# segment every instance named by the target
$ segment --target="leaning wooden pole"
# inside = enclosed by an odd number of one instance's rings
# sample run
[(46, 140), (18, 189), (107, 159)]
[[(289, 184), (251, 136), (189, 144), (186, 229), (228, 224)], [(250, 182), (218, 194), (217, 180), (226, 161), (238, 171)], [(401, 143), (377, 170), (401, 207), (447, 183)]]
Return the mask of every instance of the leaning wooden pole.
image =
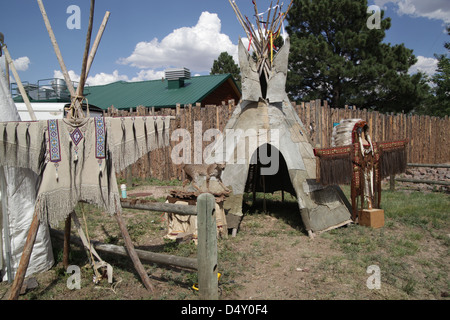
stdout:
[(64, 238), (63, 257), (63, 265), (66, 271), (69, 265), (70, 246), (71, 230), (71, 215), (69, 215), (66, 219), (65, 223)]
[(36, 121), (37, 119), (27, 94), (22, 83), (9, 52), (6, 45), (5, 44), (2, 48), (3, 52), (4, 50), (6, 61), (6, 66), (10, 66), (12, 72), (20, 92), (28, 111), (30, 115), (31, 120)]
[(83, 95), (84, 87), (86, 82), (87, 76), (87, 67), (88, 59), (90, 48), (92, 34), (93, 24), (94, 14), (95, 0), (91, 0), (90, 15), (88, 29), (86, 39), (85, 49), (83, 58), (82, 67), (79, 86), (78, 85), (77, 92), (77, 98)]
[(108, 10), (105, 14), (104, 18), (98, 32), (93, 44), (87, 61), (86, 74), (86, 80), (88, 76), (89, 75), (90, 69), (96, 54), (102, 37), (107, 24), (110, 16), (110, 12)]
[(40, 220), (36, 211), (35, 211), (34, 215), (28, 234), (24, 248), (16, 274), (10, 293), (9, 300), (17, 300), (19, 296), (25, 277), (29, 264), (31, 255), (38, 231), (40, 223)]
[(49, 34), (54, 50), (60, 65), (61, 69), (62, 72), (68, 88), (72, 97), (76, 97), (76, 93), (65, 64), (53, 31), (44, 6), (42, 0), (37, 0), (40, 10), (44, 20), (45, 25)]
[(135, 268), (144, 284), (148, 291), (154, 292), (154, 287), (151, 283), (149, 278), (141, 262), (133, 244), (130, 236), (121, 215), (118, 211), (115, 215), (116, 220), (118, 223), (121, 232), (125, 242), (125, 246), (130, 257), (133, 263)]

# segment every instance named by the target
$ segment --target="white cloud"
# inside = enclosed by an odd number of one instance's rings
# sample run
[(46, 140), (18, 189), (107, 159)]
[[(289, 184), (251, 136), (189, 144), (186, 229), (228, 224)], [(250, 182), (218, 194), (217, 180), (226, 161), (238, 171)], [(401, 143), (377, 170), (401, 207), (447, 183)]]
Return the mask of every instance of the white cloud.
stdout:
[(129, 81), (129, 80), (128, 76), (119, 74), (118, 70), (114, 70), (112, 74), (102, 73), (104, 72), (94, 75), (96, 76), (90, 76), (86, 81), (86, 83), (90, 86), (104, 85), (119, 81)]
[[(79, 82), (80, 80), (80, 76), (73, 71), (74, 70), (70, 70), (68, 71), (70, 79), (75, 82)], [(63, 73), (59, 70), (54, 70), (54, 73), (53, 78), (65, 79), (64, 78)]]
[[(99, 73), (93, 76), (89, 76), (86, 82), (88, 86), (95, 86), (104, 85), (112, 83), (119, 81), (134, 82), (150, 80), (155, 80), (160, 79), (164, 76), (164, 72), (160, 71), (148, 70), (141, 70), (136, 76), (131, 79), (126, 75), (121, 75), (117, 69), (110, 74), (108, 73)], [(80, 75), (76, 74), (73, 70), (68, 71), (70, 79), (75, 82), (80, 82)], [(53, 77), (56, 78), (65, 79), (61, 71), (55, 69)]]
[(446, 0), (434, 0), (430, 1), (420, 0), (374, 0), (374, 4), (384, 7), (388, 3), (393, 3), (397, 5), (397, 13), (400, 15), (406, 14), (418, 17), (425, 17), (431, 19), (441, 20), (446, 23), (450, 23), (450, 1)]
[(30, 62), (30, 59), (27, 57), (21, 57), (13, 61), (13, 63), (17, 71), (24, 71), (28, 70)]
[(153, 70), (149, 69), (151, 70), (143, 70), (138, 73), (137, 76), (132, 78), (131, 81), (134, 82), (150, 80), (156, 80), (161, 79), (165, 76), (164, 71), (157, 71)]
[(431, 76), (436, 73), (437, 68), (438, 60), (434, 58), (429, 58), (422, 56), (417, 56), (417, 63), (410, 68), (409, 73), (412, 74), (416, 73), (419, 71), (423, 72), (430, 76)]
[(161, 69), (171, 67), (186, 67), (194, 71), (199, 72), (209, 71), (211, 69), (213, 62), (222, 52), (226, 51), (237, 60), (237, 45), (233, 44), (229, 37), (221, 32), (221, 21), (216, 13), (203, 12), (200, 17), (197, 24), (193, 27), (184, 27), (175, 30), (160, 41), (156, 38), (148, 42), (144, 41), (137, 44), (133, 52), (129, 57), (119, 59), (119, 63), (143, 69)]

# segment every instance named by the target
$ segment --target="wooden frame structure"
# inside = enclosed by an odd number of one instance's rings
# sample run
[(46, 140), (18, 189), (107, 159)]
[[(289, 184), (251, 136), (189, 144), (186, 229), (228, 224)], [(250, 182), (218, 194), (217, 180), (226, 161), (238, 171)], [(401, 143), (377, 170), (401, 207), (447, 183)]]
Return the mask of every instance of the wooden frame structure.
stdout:
[(250, 46), (254, 50), (257, 60), (257, 68), (261, 77), (263, 71), (267, 80), (269, 79), (269, 75), (272, 68), (274, 49), (274, 41), (279, 35), (284, 22), (293, 4), (293, 0), (291, 1), (287, 10), (285, 13), (282, 12), (283, 4), (280, 5), (280, 0), (277, 0), (277, 3), (274, 7), (272, 1), (268, 10), (264, 13), (260, 13), (257, 5), (254, 0), (253, 2), (256, 20), (256, 27), (251, 24), (249, 18), (243, 15), (234, 0), (229, 0), (239, 22), (243, 28), (250, 42), (248, 51), (250, 51)]
[[(99, 30), (93, 46), (89, 54), (90, 47), (93, 21), (95, 0), (91, 0), (89, 25), (87, 34), (85, 51), (83, 58), (81, 80), (76, 92), (71, 81), (45, 9), (42, 0), (37, 0), (42, 15), (54, 49), (72, 99), (72, 103), (67, 115), (67, 120), (77, 125), (85, 117), (82, 108), (84, 85), (108, 20), (110, 13), (106, 12), (105, 16)], [(13, 284), (10, 291), (9, 300), (17, 300), (23, 284), (38, 230), (41, 222), (36, 209), (35, 211), (31, 225)], [(116, 210), (115, 218), (118, 224), (125, 242), (127, 251), (133, 263), (145, 286), (149, 291), (153, 292), (154, 288), (137, 254), (128, 232), (121, 216), (120, 210)], [(69, 235), (71, 223), (70, 219), (75, 217), (74, 213), (67, 218), (65, 228), (65, 239), (69, 239)], [(66, 253), (68, 249), (68, 241), (66, 241), (65, 248)], [(68, 262), (65, 258), (65, 266)]]
[[(198, 217), (198, 246), (197, 259), (157, 253), (136, 249), (135, 252), (139, 258), (148, 262), (190, 269), (198, 271), (199, 287), (199, 295), (202, 300), (218, 300), (218, 270), (217, 235), (215, 204), (214, 195), (205, 193), (200, 195), (197, 200), (197, 205), (180, 205), (168, 203), (149, 202), (147, 203), (135, 203), (126, 200), (122, 200), (122, 207), (134, 210), (138, 210), (174, 213), (181, 215), (193, 215)], [(64, 246), (63, 263), (65, 267), (69, 265), (70, 242), (86, 248), (86, 243), (79, 238), (71, 238), (66, 225), (64, 233), (57, 230), (51, 230), (51, 234), (55, 237), (64, 241)], [(89, 245), (99, 251), (111, 253), (123, 256), (127, 256), (127, 248), (109, 244), (104, 244), (91, 240)]]

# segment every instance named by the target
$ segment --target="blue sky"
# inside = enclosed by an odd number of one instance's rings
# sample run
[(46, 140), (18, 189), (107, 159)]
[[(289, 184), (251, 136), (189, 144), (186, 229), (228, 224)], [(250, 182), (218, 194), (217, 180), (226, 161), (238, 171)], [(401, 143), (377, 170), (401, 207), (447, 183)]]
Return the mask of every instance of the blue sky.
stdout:
[[(88, 85), (98, 85), (120, 80), (134, 81), (161, 79), (164, 69), (171, 67), (188, 67), (193, 74), (208, 74), (213, 62), (224, 50), (237, 58), (237, 46), (239, 37), (244, 37), (245, 33), (239, 24), (228, 0), (183, 0), (161, 1), (135, 0), (96, 0), (95, 17), (92, 39), (94, 39), (106, 11), (110, 11), (111, 15), (104, 35), (89, 75)], [(369, 5), (375, 4), (381, 7), (392, 20), (392, 27), (387, 33), (385, 41), (394, 44), (404, 43), (406, 47), (414, 50), (414, 54), (418, 57), (418, 63), (411, 71), (421, 70), (433, 75), (436, 65), (435, 53), (446, 53), (442, 43), (450, 40), (444, 31), (445, 23), (450, 23), (450, 0), (369, 0)], [(5, 41), (18, 69), (21, 80), (36, 84), (39, 79), (61, 77), (60, 69), (36, 0), (4, 0), (0, 9), (0, 30), (5, 36)], [(79, 78), (88, 22), (90, 0), (43, 0), (49, 18), (68, 70), (75, 81)], [(81, 29), (68, 29), (67, 22), (72, 13), (67, 13), (67, 8), (71, 5), (77, 5), (81, 12)], [(253, 6), (250, 0), (235, 0), (242, 12), (250, 17), (253, 13)], [(271, 2), (267, 0), (256, 0), (261, 12), (266, 10)], [(285, 0), (285, 9), (290, 1)]]

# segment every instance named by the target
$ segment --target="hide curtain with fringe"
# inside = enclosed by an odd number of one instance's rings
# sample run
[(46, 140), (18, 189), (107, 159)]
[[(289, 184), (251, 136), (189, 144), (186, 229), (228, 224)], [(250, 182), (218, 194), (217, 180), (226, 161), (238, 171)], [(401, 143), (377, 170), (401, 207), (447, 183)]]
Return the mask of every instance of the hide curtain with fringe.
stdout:
[(106, 117), (88, 118), (76, 125), (64, 119), (32, 122), (4, 122), (2, 128), (3, 132), (0, 136), (0, 165), (5, 165), (30, 169), (38, 174), (36, 210), (41, 221), (47, 222), (54, 226), (68, 217), (80, 200), (103, 208), (111, 215), (121, 211), (120, 198), (115, 173), (120, 172), (153, 150), (169, 145), (170, 117), (152, 117), (132, 117), (110, 118)]

